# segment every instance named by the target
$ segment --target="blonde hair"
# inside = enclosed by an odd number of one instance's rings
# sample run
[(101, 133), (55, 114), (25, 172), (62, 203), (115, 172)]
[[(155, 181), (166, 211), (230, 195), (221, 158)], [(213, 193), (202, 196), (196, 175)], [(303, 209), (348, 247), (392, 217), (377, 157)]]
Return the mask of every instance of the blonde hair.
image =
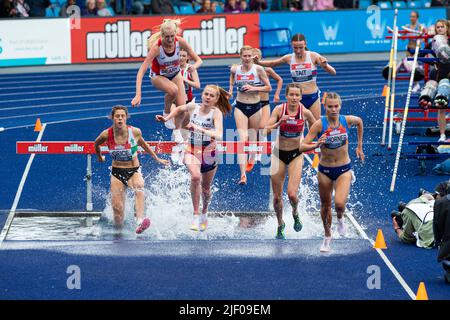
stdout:
[(435, 35), (436, 33), (437, 35), (436, 26), (438, 23), (442, 23), (446, 28), (446, 32), (447, 36), (450, 36), (450, 24), (449, 20), (444, 19), (441, 19), (437, 20), (434, 26)]
[(154, 28), (155, 32), (151, 35), (147, 42), (148, 47), (149, 49), (155, 44), (158, 39), (162, 37), (165, 32), (169, 29), (172, 28), (175, 30), (175, 34), (179, 36), (181, 35), (182, 31), (180, 27), (182, 20), (180, 19), (164, 19), (162, 24)]
[(324, 104), (326, 105), (328, 99), (337, 99), (339, 101), (339, 105), (343, 104), (341, 98), (339, 94), (335, 92), (325, 92), (324, 97)]
[(253, 48), (253, 52), (260, 58), (262, 58), (262, 53), (260, 49), (258, 48)]
[(253, 49), (254, 48), (248, 45), (244, 45), (240, 50), (240, 54), (241, 56), (244, 51), (250, 50), (252, 51)]
[(229, 102), (229, 98), (230, 96), (228, 92), (219, 86), (217, 85), (208, 84), (210, 85), (206, 85), (204, 90), (209, 87), (209, 88), (213, 88), (217, 92), (218, 96), (217, 106), (222, 113), (224, 115), (228, 115), (226, 114), (231, 113), (232, 107), (230, 103)]

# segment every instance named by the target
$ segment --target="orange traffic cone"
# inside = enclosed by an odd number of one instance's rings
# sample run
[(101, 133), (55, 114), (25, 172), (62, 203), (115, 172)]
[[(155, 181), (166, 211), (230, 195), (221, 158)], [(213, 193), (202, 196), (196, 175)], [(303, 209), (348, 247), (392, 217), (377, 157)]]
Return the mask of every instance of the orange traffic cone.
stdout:
[(36, 132), (40, 132), (42, 129), (42, 125), (40, 119), (41, 118), (37, 118), (34, 130)]
[(389, 87), (386, 85), (384, 85), (382, 92), (382, 96), (385, 97), (389, 95), (389, 91), (390, 91)]
[(428, 296), (426, 290), (424, 282), (420, 282), (418, 290), (416, 296), (416, 300), (428, 300)]
[(315, 169), (319, 168), (318, 167), (319, 161), (319, 157), (317, 153), (315, 154), (314, 155), (313, 161), (312, 163), (312, 167)]
[(373, 248), (380, 249), (387, 249), (387, 248), (382, 231), (383, 230), (379, 229), (378, 230), (375, 242)]

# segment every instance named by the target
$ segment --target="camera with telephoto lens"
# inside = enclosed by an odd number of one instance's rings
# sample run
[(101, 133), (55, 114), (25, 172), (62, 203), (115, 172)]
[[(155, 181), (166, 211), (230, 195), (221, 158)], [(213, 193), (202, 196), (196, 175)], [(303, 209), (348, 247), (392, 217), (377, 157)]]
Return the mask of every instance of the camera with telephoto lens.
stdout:
[(422, 188), (419, 189), (418, 197), (422, 196), (423, 195), (428, 193), (429, 194), (433, 194), (428, 191)]
[(401, 200), (398, 204), (398, 210), (393, 210), (391, 213), (391, 217), (395, 219), (400, 229), (401, 228), (402, 228), (404, 222), (401, 216), (401, 212), (405, 209), (406, 205), (406, 203), (402, 201)]

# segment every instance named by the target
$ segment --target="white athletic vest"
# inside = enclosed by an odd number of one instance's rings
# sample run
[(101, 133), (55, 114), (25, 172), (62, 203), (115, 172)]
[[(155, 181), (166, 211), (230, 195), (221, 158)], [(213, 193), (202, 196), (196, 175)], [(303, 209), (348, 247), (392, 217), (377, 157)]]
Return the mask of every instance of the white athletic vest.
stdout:
[(244, 73), (242, 70), (242, 65), (238, 65), (236, 69), (235, 78), (235, 82), (238, 91), (244, 92), (242, 89), (243, 86), (248, 84), (249, 85), (256, 86), (261, 83), (261, 81), (258, 75), (256, 65), (253, 65), (251, 69), (247, 72)]
[[(196, 103), (196, 107), (190, 117), (190, 122), (196, 125), (205, 129), (210, 130), (214, 129), (214, 123), (213, 118), (214, 112), (214, 108), (205, 116), (200, 115), (200, 105)], [(190, 143), (194, 145), (204, 145), (202, 146), (208, 145), (211, 141), (211, 137), (205, 135), (200, 132), (190, 131)]]
[(315, 65), (311, 59), (311, 53), (307, 50), (305, 60), (303, 63), (297, 63), (295, 58), (295, 54), (292, 52), (291, 58), (290, 69), (291, 75), (293, 82), (300, 83), (316, 81), (317, 75), (317, 69)]

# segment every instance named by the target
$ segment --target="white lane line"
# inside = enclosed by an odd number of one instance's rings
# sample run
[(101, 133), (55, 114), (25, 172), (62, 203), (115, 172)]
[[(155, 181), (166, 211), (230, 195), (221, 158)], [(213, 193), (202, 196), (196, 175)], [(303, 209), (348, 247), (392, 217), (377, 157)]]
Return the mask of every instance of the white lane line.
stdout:
[[(94, 108), (82, 109), (73, 109), (62, 111), (58, 111), (41, 113), (29, 114), (25, 114), (14, 116), (4, 117), (0, 117), (0, 120), (4, 120), (11, 119), (29, 117), (37, 117), (49, 115), (64, 114), (70, 113), (87, 112), (85, 111), (90, 112), (100, 110), (109, 110), (108, 114), (112, 108), (109, 106), (107, 107)], [(153, 103), (151, 104), (141, 104), (141, 106), (161, 106), (161, 103)]]
[[(38, 77), (34, 77), (33, 80), (28, 80), (10, 81), (10, 79), (5, 79), (4, 77), (0, 77), (0, 83), (8, 83), (9, 85), (20, 84), (32, 84), (39, 80), (44, 81), (48, 81), (52, 83), (59, 83), (88, 80), (97, 80), (100, 82), (110, 81), (111, 77), (118, 76), (135, 78), (137, 73), (137, 68), (136, 72), (119, 74), (115, 73), (107, 73), (100, 75), (89, 75), (91, 74), (63, 76), (48, 78)], [(375, 75), (381, 78), (382, 76), (379, 69), (373, 70), (373, 72), (367, 72), (363, 75), (361, 75), (361, 68), (348, 68), (344, 67), (342, 70), (336, 69), (337, 76), (346, 76), (355, 79), (367, 79), (368, 76)], [(209, 75), (222, 75), (227, 71), (227, 68), (216, 70), (199, 70), (200, 79), (206, 77)], [(275, 70), (280, 76), (285, 75), (290, 76), (289, 69), (283, 69)], [(319, 77), (327, 75), (331, 76), (325, 71), (319, 71), (318, 75)], [(147, 78), (147, 72), (144, 78)]]
[[(6, 237), (14, 218), (17, 207), (28, 175), (33, 161), (36, 154), (31, 154), (24, 171), (18, 188), (11, 208), (5, 224), (0, 235), (0, 250), (2, 244)], [(41, 130), (38, 135), (36, 142), (42, 141), (41, 140), (47, 124), (44, 123)]]
[[(390, 270), (412, 300), (415, 300), (415, 294), (400, 274), (387, 257), (381, 249), (375, 249)], [(359, 233), (362, 237), (364, 239), (370, 242), (371, 246), (373, 246), (375, 242), (371, 239), (368, 236), (361, 226), (356, 220), (350, 212), (345, 213)], [(310, 157), (306, 154), (305, 155), (306, 160), (312, 165), (312, 161)], [(313, 169), (317, 171), (316, 167)]]
[[(109, 107), (104, 107), (106, 108), (83, 109), (44, 113), (36, 114), (27, 114), (19, 116), (4, 117), (0, 117), (0, 119), (4, 119), (19, 118), (30, 116), (47, 115), (63, 113), (81, 112), (87, 110), (96, 110), (109, 109)], [(74, 102), (58, 104), (38, 105), (37, 106), (21, 107), (5, 109), (0, 109), (1, 111), (8, 110), (21, 109), (38, 108), (58, 106), (66, 105), (83, 104), (89, 104), (93, 102), (88, 101), (86, 102)], [(343, 95), (342, 101), (352, 101), (364, 99), (381, 98), (379, 95), (366, 95), (362, 96), (350, 96), (353, 98), (346, 98)], [(24, 125), (4, 128), (5, 129), (16, 129), (21, 128), (28, 127), (35, 124), (28, 125)], [(153, 103), (141, 104), (140, 107), (151, 106), (159, 106), (162, 104), (158, 103)], [(121, 102), (116, 99), (112, 99), (110, 100), (103, 100), (100, 102)], [(102, 116), (98, 116), (100, 117), (82, 118), (83, 119), (94, 119), (104, 117)], [(376, 128), (374, 129), (379, 129), (379, 127), (366, 127), (369, 129)], [(47, 122), (49, 124), (60, 123), (62, 122)], [(397, 93), (396, 96), (400, 96), (405, 94)], [(142, 112), (138, 113), (130, 113), (133, 114), (142, 114)], [(157, 112), (158, 111), (153, 111), (149, 113)], [(77, 121), (78, 118), (73, 120)]]
[[(39, 85), (27, 86), (13, 87), (9, 87), (9, 89), (24, 89), (29, 90), (37, 88), (50, 88), (54, 87), (61, 88), (61, 84), (49, 84), (47, 85)], [(91, 86), (105, 82), (93, 81), (81, 81), (77, 83), (71, 83), (70, 86), (71, 88), (79, 86)], [(126, 81), (121, 81), (109, 80), (107, 85), (118, 84), (135, 84), (135, 79), (131, 79)], [(382, 79), (376, 79), (372, 78), (364, 81), (364, 83), (370, 83), (379, 84), (383, 86), (386, 82)], [(354, 83), (361, 84), (361, 80), (346, 80), (346, 83)], [(209, 79), (214, 80), (218, 77), (213, 77), (203, 76), (201, 79), (204, 81)], [(19, 94), (33, 94), (33, 92), (22, 92)], [(64, 91), (59, 91), (55, 90), (50, 92), (62, 92)], [(6, 93), (9, 94), (18, 94), (16, 93)], [(88, 87), (84, 89), (89, 89)], [(66, 91), (68, 90), (63, 90)], [(4, 95), (6, 94), (1, 94)]]
[[(16, 92), (0, 93), (0, 96), (4, 97), (9, 96), (19, 96), (44, 94), (55, 93), (67, 93), (67, 92), (71, 93), (87, 91), (91, 92), (95, 91), (88, 88), (82, 88), (76, 89), (72, 88), (70, 89), (38, 91), (40, 90), (31, 91), (32, 87), (27, 88), (28, 92)], [(357, 82), (354, 84), (349, 84), (346, 80), (345, 84), (337, 85), (333, 85), (333, 88), (361, 88), (361, 81)], [(372, 88), (380, 86), (381, 87), (386, 83), (384, 82), (376, 81), (376, 83), (372, 83), (368, 84), (367, 81), (364, 87), (365, 89)], [(135, 85), (131, 85), (127, 86), (120, 86), (120, 90), (127, 89), (134, 89), (131, 92), (135, 89)], [(107, 90), (111, 91), (111, 89), (115, 90), (115, 87), (111, 87), (107, 88), (103, 88), (99, 90)], [(218, 85), (224, 85), (227, 83), (226, 81), (220, 82), (219, 80)], [(317, 83), (321, 86), (325, 86), (323, 82)], [(202, 78), (203, 81), (207, 80)], [(34, 99), (39, 99), (38, 97)], [(7, 99), (3, 101), (8, 101)]]
[[(121, 91), (119, 92), (110, 92), (102, 93), (86, 94), (66, 96), (65, 95), (49, 97), (38, 97), (23, 99), (2, 99), (1, 103), (29, 102), (39, 100), (47, 100), (70, 99), (76, 99), (88, 97), (92, 97), (113, 96), (123, 95), (131, 100), (133, 93), (132, 91)], [(382, 85), (367, 85), (363, 88), (356, 90), (350, 88), (354, 87), (360, 88), (362, 86), (360, 84), (356, 85), (333, 85), (332, 88), (348, 88), (350, 89), (343, 89), (339, 90), (340, 93), (347, 92), (370, 92), (374, 89), (368, 87), (376, 87)], [(143, 90), (142, 93), (157, 93), (160, 91), (153, 89), (151, 90)], [(215, 82), (220, 86), (225, 87), (227, 84), (227, 82), (220, 82)], [(318, 85), (323, 88), (323, 87), (327, 87), (333, 84), (325, 85), (321, 83)], [(70, 92), (81, 91), (79, 90), (67, 90)], [(406, 89), (406, 86), (398, 86), (401, 88)], [(52, 93), (49, 91), (45, 93)], [(16, 96), (21, 94), (15, 94)]]
[[(97, 116), (91, 117), (79, 118), (63, 120), (46, 122), (46, 124), (57, 124), (73, 122), (81, 121), (98, 119), (105, 118), (110, 118), (108, 117), (110, 116), (107, 115), (103, 116)], [(9, 127), (8, 127), (3, 128), (6, 130), (10, 130), (26, 128), (31, 127), (35, 125), (35, 123), (24, 125)], [(162, 107), (161, 110), (155, 110), (151, 111), (139, 112), (131, 113), (131, 116), (156, 113), (162, 113)]]

